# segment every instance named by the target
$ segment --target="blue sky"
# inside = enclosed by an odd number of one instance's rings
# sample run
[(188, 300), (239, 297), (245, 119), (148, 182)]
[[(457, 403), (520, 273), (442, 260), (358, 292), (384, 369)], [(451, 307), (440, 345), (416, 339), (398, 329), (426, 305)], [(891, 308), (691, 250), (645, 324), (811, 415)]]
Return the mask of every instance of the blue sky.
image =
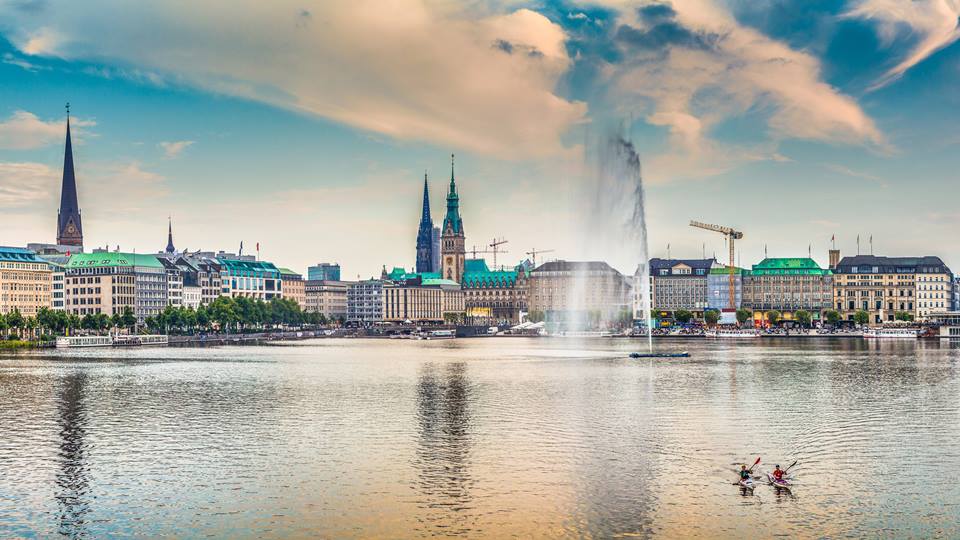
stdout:
[[(382, 264), (412, 266), (423, 170), (430, 172), (435, 220), (440, 221), (451, 153), (455, 153), (468, 246), (485, 246), (495, 235), (509, 238), (507, 260), (520, 259), (529, 248), (554, 249), (557, 257), (599, 256), (584, 249), (585, 237), (615, 235), (617, 230), (585, 230), (582, 191), (591, 187), (590, 141), (620, 125), (640, 150), (645, 178), (651, 255), (693, 256), (724, 252), (723, 241), (686, 226), (690, 219), (726, 224), (745, 231), (740, 261), (747, 265), (763, 256), (803, 256), (809, 247), (822, 263), (832, 234), (845, 254), (872, 236), (877, 255), (933, 254), (959, 266), (956, 210), (960, 107), (960, 0), (736, 1), (707, 0), (574, 2), (275, 2), (138, 3), (102, 1), (0, 0), (0, 245), (53, 240), (63, 142), (64, 102), (71, 101), (76, 135), (75, 154), (87, 244), (151, 251), (164, 247), (167, 215), (173, 217), (177, 248), (228, 249), (260, 243), (263, 257), (302, 271), (316, 261), (339, 261), (348, 277), (375, 275)], [(626, 271), (635, 263), (636, 249), (606, 257)]]

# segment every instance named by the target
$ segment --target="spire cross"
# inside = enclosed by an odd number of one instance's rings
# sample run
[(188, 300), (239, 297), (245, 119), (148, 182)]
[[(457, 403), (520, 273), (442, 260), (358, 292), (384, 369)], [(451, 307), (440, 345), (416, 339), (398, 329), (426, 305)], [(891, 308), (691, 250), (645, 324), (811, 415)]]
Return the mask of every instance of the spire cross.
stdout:
[(66, 112), (68, 118), (69, 120), (70, 112), (70, 104), (68, 101), (65, 106)]

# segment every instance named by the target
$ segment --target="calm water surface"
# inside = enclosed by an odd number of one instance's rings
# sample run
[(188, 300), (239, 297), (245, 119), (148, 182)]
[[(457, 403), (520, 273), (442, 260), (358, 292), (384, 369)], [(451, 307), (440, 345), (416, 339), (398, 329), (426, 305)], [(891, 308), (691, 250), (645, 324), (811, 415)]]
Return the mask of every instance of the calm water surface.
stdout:
[[(495, 338), (423, 342), (387, 340), (323, 340), (269, 346), (88, 351), (0, 356), (0, 537), (428, 537), (551, 537), (960, 536), (960, 403), (959, 350), (946, 342), (865, 343), (858, 340), (756, 340), (748, 343), (658, 342), (658, 349), (691, 351), (692, 359), (656, 361), (625, 359), (624, 352), (644, 345), (638, 341)], [(735, 463), (759, 457), (762, 469), (799, 460), (793, 496), (760, 485), (753, 496), (743, 496), (733, 484)]]

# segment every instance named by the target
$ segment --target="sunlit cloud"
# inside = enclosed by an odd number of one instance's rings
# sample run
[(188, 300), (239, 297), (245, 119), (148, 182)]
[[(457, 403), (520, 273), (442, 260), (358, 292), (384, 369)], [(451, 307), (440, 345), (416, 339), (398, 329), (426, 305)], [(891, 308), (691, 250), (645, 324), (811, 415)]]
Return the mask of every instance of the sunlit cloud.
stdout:
[[(28, 111), (19, 110), (14, 112), (8, 119), (0, 122), (0, 149), (9, 150), (26, 150), (44, 147), (54, 144), (63, 144), (65, 136), (65, 120), (44, 121)], [(84, 128), (96, 125), (96, 121), (74, 118), (71, 122), (74, 140), (79, 141), (87, 134)]]
[(194, 141), (188, 140), (181, 141), (168, 141), (160, 142), (159, 145), (164, 152), (165, 158), (172, 159), (178, 157), (186, 148), (194, 144)]

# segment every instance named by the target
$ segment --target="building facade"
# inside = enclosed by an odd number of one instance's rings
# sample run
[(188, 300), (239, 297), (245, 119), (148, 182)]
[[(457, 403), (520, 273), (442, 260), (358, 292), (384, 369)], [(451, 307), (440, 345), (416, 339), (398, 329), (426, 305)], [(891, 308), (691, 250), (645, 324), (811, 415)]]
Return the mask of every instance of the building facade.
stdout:
[(302, 275), (286, 268), (279, 268), (280, 272), (282, 285), (283, 297), (296, 301), (302, 311), (306, 309), (306, 299), (305, 282)]
[(383, 291), (385, 280), (369, 279), (350, 284), (347, 290), (347, 322), (374, 323), (383, 321)]
[(28, 249), (0, 246), (0, 314), (6, 314), (16, 310), (25, 317), (34, 317), (41, 308), (51, 308), (53, 304), (53, 270), (50, 264)]
[(679, 310), (688, 310), (701, 318), (704, 310), (708, 308), (708, 275), (716, 263), (716, 259), (668, 259), (652, 258), (649, 262), (651, 285), (651, 300), (653, 309), (671, 312)]
[(346, 318), (348, 314), (348, 289), (352, 283), (344, 281), (320, 280), (309, 280), (305, 282), (305, 298), (306, 306), (305, 311), (319, 313), (330, 319)]
[[(729, 287), (730, 271), (728, 266), (717, 263), (711, 267), (707, 277), (707, 308), (722, 311), (730, 308), (730, 298)], [(733, 272), (734, 276), (734, 304), (732, 308), (737, 309), (742, 306), (743, 288), (743, 280), (744, 270), (740, 268), (734, 268)]]
[(221, 269), (221, 295), (233, 297), (246, 297), (268, 301), (274, 298), (282, 298), (282, 285), (280, 271), (274, 264), (265, 261), (218, 258), (217, 261)]
[(526, 299), (530, 313), (543, 314), (546, 321), (562, 328), (580, 324), (591, 317), (609, 321), (623, 317), (632, 319), (632, 285), (628, 279), (605, 262), (595, 261), (570, 261), (558, 260), (544, 263), (531, 271), (527, 285)]
[(415, 267), (417, 272), (434, 272), (433, 262), (434, 258), (433, 253), (433, 223), (430, 210), (428, 184), (427, 176), (425, 172), (424, 177), (422, 208), (421, 216), (416, 243), (416, 263)]
[(521, 265), (511, 270), (490, 270), (483, 259), (468, 259), (465, 263), (465, 269), (462, 284), (464, 295), (466, 316), (468, 324), (485, 325), (518, 324), (522, 313), (527, 311), (527, 272)]
[(819, 319), (822, 311), (831, 308), (833, 293), (833, 272), (829, 269), (823, 269), (811, 258), (766, 258), (743, 276), (743, 307), (753, 310), (755, 323), (764, 322), (766, 312), (775, 310), (780, 312), (785, 320), (791, 320), (796, 311), (803, 310), (811, 313), (814, 320)]
[(868, 312), (870, 324), (876, 325), (896, 321), (897, 313), (903, 312), (918, 320), (925, 320), (935, 315), (949, 311), (954, 275), (939, 257), (932, 256), (914, 257), (887, 257), (866, 255), (841, 258), (835, 269), (833, 292), (833, 306), (845, 320), (853, 320), (857, 311)]
[(171, 260), (164, 258), (158, 257), (158, 261), (163, 265), (167, 277), (166, 288), (167, 286), (166, 295), (167, 305), (174, 307), (181, 307), (184, 305), (183, 298), (184, 276), (180, 268)]
[(335, 263), (320, 263), (316, 265), (308, 267), (307, 281), (341, 281), (341, 269), (339, 264)]
[(383, 294), (382, 303), (383, 311), (381, 320), (400, 323), (408, 321), (419, 323), (441, 323), (445, 321), (462, 320), (464, 312), (464, 293), (459, 284), (450, 280), (435, 278), (422, 279), (417, 278), (401, 282), (384, 281), (382, 289)]
[(465, 263), (465, 239), (463, 226), (459, 211), (459, 200), (455, 180), (453, 162), (453, 156), (451, 156), (451, 176), (449, 189), (446, 199), (447, 209), (442, 228), (441, 241), (441, 277), (461, 284), (463, 276)]
[(167, 305), (168, 278), (165, 267), (155, 256), (116, 252), (77, 253), (71, 257), (67, 265), (64, 279), (66, 311), (78, 315), (104, 313), (110, 315), (121, 313), (125, 307), (130, 307), (141, 324), (147, 317), (158, 315)]

